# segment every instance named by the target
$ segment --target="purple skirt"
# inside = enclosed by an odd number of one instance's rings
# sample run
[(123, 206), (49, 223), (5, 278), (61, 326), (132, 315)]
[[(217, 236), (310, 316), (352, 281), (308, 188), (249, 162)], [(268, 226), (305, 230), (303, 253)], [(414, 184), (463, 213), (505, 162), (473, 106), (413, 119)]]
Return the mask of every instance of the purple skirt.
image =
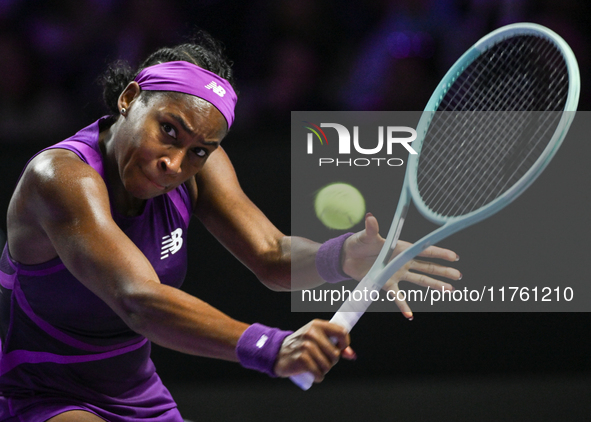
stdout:
[(148, 380), (116, 396), (108, 396), (104, 394), (97, 394), (93, 397), (89, 397), (83, 386), (78, 394), (74, 391), (69, 395), (50, 393), (48, 389), (44, 392), (21, 389), (13, 389), (10, 396), (0, 396), (0, 421), (13, 422), (11, 421), (26, 422), (45, 421), (54, 416), (70, 410), (83, 410), (94, 414), (110, 422), (184, 422), (170, 393), (164, 386), (155, 372)]
[(61, 398), (23, 399), (8, 399), (0, 396), (0, 421), (5, 422), (42, 422), (62, 413), (73, 410), (81, 410), (89, 412), (109, 422), (138, 422), (142, 421), (167, 422), (184, 422), (177, 408), (173, 408), (162, 412), (150, 412), (146, 411), (138, 413), (137, 408), (127, 408), (119, 406), (107, 406), (107, 408), (100, 408), (92, 404), (76, 402), (75, 400), (68, 400)]

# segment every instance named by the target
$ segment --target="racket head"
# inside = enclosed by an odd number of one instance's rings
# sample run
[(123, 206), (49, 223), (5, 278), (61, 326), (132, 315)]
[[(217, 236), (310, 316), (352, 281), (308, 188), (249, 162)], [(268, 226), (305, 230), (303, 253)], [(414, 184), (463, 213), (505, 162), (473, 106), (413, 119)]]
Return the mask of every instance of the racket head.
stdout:
[[(439, 225), (461, 222), (462, 227), (479, 221), (493, 214), (511, 202), (530, 185), (552, 159), (567, 133), (574, 116), (578, 104), (580, 88), (580, 79), (577, 61), (568, 44), (554, 32), (540, 25), (529, 23), (520, 23), (502, 27), (484, 37), (459, 58), (446, 74), (429, 100), (417, 127), (417, 138), (412, 144), (417, 153), (409, 155), (407, 173), (410, 194), (417, 208), (425, 218)], [(511, 113), (518, 117), (522, 114), (527, 118), (540, 119), (541, 113), (552, 120), (551, 126), (542, 141), (543, 145), (538, 145), (535, 159), (529, 158), (530, 163), (523, 164), (517, 176), (508, 182), (507, 188), (494, 194), (492, 199), (463, 208), (457, 207), (439, 208), (424, 195), (428, 181), (424, 183), (427, 165), (425, 152), (429, 147), (436, 120), (443, 115), (446, 119), (461, 116), (468, 119), (464, 127), (470, 127), (470, 119), (486, 116), (490, 121), (484, 123), (482, 131), (487, 129), (486, 124), (503, 124), (504, 113)], [(540, 82), (542, 89), (536, 96), (557, 95), (554, 91), (554, 82), (562, 77), (566, 78), (566, 83), (561, 87), (567, 91), (560, 94), (560, 100), (544, 101), (540, 104), (498, 104), (494, 99), (478, 103), (474, 100), (457, 101), (458, 93), (464, 94), (469, 72), (475, 72), (478, 66), (484, 66), (484, 70), (510, 59), (506, 50), (509, 45), (519, 44), (522, 40), (526, 40), (526, 47), (531, 48), (532, 41), (544, 49), (549, 49), (552, 60), (545, 68), (559, 73), (545, 74), (545, 82)], [(497, 90), (499, 95), (510, 94), (517, 98), (528, 93), (531, 72), (524, 70), (522, 75), (517, 73), (522, 70), (518, 69), (507, 77), (512, 78), (512, 83)], [(446, 167), (462, 165), (461, 158), (450, 156)], [(492, 87), (498, 81), (487, 75), (485, 79)], [(510, 49), (522, 61), (518, 48)], [(526, 60), (534, 60), (538, 52), (534, 51)], [(444, 147), (441, 152), (450, 153), (452, 147)], [(527, 63), (534, 67), (538, 64)]]

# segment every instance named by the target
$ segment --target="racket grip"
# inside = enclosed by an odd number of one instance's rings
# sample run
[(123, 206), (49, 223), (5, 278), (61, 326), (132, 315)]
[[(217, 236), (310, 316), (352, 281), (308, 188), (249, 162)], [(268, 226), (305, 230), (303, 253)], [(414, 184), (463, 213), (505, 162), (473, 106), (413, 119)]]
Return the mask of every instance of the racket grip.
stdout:
[(299, 374), (289, 377), (292, 382), (303, 390), (306, 391), (311, 387), (314, 382), (314, 376), (312, 373), (308, 372), (304, 372), (304, 373)]
[[(311, 387), (314, 382), (314, 375), (308, 371), (303, 373), (299, 374), (289, 377), (291, 381), (303, 390), (306, 391)], [(331, 336), (330, 339), (333, 344), (337, 344), (337, 339)]]

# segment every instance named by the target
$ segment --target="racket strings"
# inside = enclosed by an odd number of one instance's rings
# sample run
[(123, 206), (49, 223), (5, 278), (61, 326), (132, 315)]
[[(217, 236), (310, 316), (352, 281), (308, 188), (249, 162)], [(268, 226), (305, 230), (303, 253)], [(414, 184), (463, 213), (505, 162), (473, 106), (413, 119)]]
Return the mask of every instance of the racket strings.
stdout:
[[(514, 127), (523, 124), (524, 113), (514, 115), (519, 119), (508, 126), (508, 119), (502, 118), (501, 114), (496, 114), (497, 119), (479, 118), (472, 113), (486, 113), (484, 112), (457, 112), (452, 116), (446, 115), (448, 121), (439, 125), (440, 128), (448, 128), (450, 133), (461, 133), (464, 138), (469, 138), (474, 141), (456, 150), (449, 149), (446, 154), (435, 156), (433, 160), (435, 170), (433, 174), (438, 175), (442, 173), (453, 155), (458, 159), (463, 161), (473, 174), (482, 166), (483, 160), (495, 154), (502, 153), (499, 149), (504, 145), (500, 143), (488, 142), (485, 135), (492, 133), (498, 133), (501, 137), (510, 135)], [(442, 179), (443, 184), (456, 186), (459, 191), (463, 191), (464, 185), (471, 179), (464, 176), (464, 183), (458, 185), (458, 178), (463, 175), (457, 172), (452, 179)], [(423, 198), (430, 199), (432, 195), (436, 193), (439, 186), (432, 184), (422, 192)], [(477, 119), (486, 123), (477, 130), (472, 124)], [(447, 136), (444, 132), (435, 135), (442, 139)], [(476, 148), (487, 148), (479, 154)], [(446, 198), (440, 196), (439, 201)], [(498, 166), (495, 171), (501, 171)], [(436, 207), (438, 203), (431, 205)], [(444, 115), (438, 114), (439, 118)], [(458, 126), (462, 127), (461, 132)]]
[[(566, 79), (564, 59), (554, 46), (544, 39), (532, 36), (523, 36), (509, 39), (490, 49), (481, 56), (464, 72), (459, 75), (457, 80), (440, 103), (439, 111), (451, 111), (488, 110), (492, 111), (509, 110), (562, 110), (563, 102), (559, 101), (562, 95), (566, 98), (567, 83), (560, 84), (561, 95), (551, 96), (557, 100), (553, 107), (548, 108), (548, 97), (543, 96), (547, 83), (551, 89), (558, 75)], [(542, 90), (532, 82), (542, 83)], [(538, 105), (532, 102), (537, 99)], [(499, 103), (504, 100), (503, 105)]]
[[(494, 110), (502, 110), (507, 108), (507, 103), (511, 100), (511, 96), (505, 95), (499, 95), (497, 99), (496, 103), (490, 104)], [(478, 72), (464, 73), (466, 76), (464, 83), (460, 82), (460, 92), (465, 92), (465, 87), (466, 83), (474, 84), (474, 74), (479, 75), (476, 77), (481, 77), (483, 73), (482, 71), (476, 71)], [(489, 95), (483, 95), (481, 90), (476, 92), (480, 94), (478, 99), (487, 98), (493, 98)], [(512, 84), (506, 92), (515, 92), (515, 88)], [(457, 101), (457, 95), (451, 95), (451, 101)], [(480, 130), (490, 130), (493, 128), (484, 126)], [(438, 160), (443, 163), (447, 162), (447, 157), (441, 157), (446, 159)], [(493, 87), (497, 82), (496, 80), (501, 76), (497, 76), (493, 81)], [(491, 71), (489, 69), (488, 75), (484, 75), (489, 79), (491, 79), (490, 75)], [(434, 139), (444, 139), (446, 137), (438, 136)], [(452, 132), (457, 131), (456, 127), (450, 128)], [(474, 145), (483, 145), (480, 140)], [(464, 124), (466, 123), (463, 120), (455, 120)], [(444, 127), (449, 124), (449, 121), (443, 124)], [(478, 104), (482, 105), (482, 101), (478, 101)], [(529, 97), (534, 97), (531, 93)], [(495, 128), (495, 130), (499, 130), (499, 128)], [(487, 69), (482, 66), (482, 68)]]
[[(424, 201), (428, 203), (432, 209), (438, 209), (441, 214), (445, 216), (451, 203), (449, 199), (450, 195), (455, 195), (455, 206), (462, 207), (469, 199), (473, 202), (490, 190), (491, 186), (483, 185), (483, 189), (476, 193), (468, 189), (475, 179), (486, 177), (492, 180), (497, 179), (502, 169), (499, 165), (495, 167), (489, 165), (484, 161), (496, 156), (495, 161), (502, 162), (507, 153), (507, 149), (502, 149), (506, 146), (499, 142), (490, 142), (486, 135), (495, 132), (501, 136), (511, 136), (503, 132), (510, 132), (511, 127), (519, 126), (520, 120), (509, 125), (506, 119), (500, 119), (498, 114), (495, 125), (493, 119), (483, 119), (486, 124), (478, 130), (462, 135), (471, 137), (474, 142), (464, 144), (462, 149), (448, 150), (448, 154), (439, 156), (433, 160), (437, 167), (433, 173), (438, 179), (431, 179), (431, 184), (420, 192)], [(445, 170), (452, 160), (462, 160), (465, 168), (465, 172), (450, 172)], [(469, 116), (465, 113), (458, 113), (459, 118), (453, 120), (463, 121), (463, 126), (470, 127), (474, 122), (474, 116)], [(438, 195), (442, 188), (448, 195)]]
[[(528, 169), (532, 167), (536, 160), (544, 150), (538, 143), (530, 148), (529, 147), (521, 148), (515, 155), (511, 162), (509, 162), (502, 178), (498, 178), (498, 182), (490, 192), (504, 192), (513, 180), (519, 180), (525, 173), (524, 169)], [(546, 139), (552, 135), (556, 126), (552, 120), (556, 120), (558, 113), (554, 112), (545, 114), (545, 120), (538, 125), (533, 136), (538, 137), (541, 139)], [(486, 203), (495, 198), (490, 195), (485, 197), (483, 202)], [(545, 147), (546, 143), (541, 146)], [(550, 132), (550, 127), (553, 130)], [(523, 163), (526, 165), (521, 165)]]
[(438, 214), (448, 216), (464, 215), (493, 201), (523, 177), (541, 155), (550, 141), (560, 120), (568, 92), (568, 71), (562, 54), (553, 44), (544, 38), (530, 35), (521, 35), (501, 41), (484, 52), (460, 73), (446, 91), (433, 115), (422, 145), (417, 174), (418, 188), (424, 204)]
[[(476, 198), (469, 198), (476, 203), (480, 203), (485, 204), (496, 198), (496, 192), (504, 192), (509, 184), (512, 180), (519, 180), (525, 173), (524, 169), (529, 169), (536, 160), (531, 157), (538, 157), (542, 153), (544, 148), (539, 149), (539, 144), (533, 144), (535, 145), (523, 146), (516, 151), (512, 150), (516, 148), (499, 151), (504, 155), (499, 161), (506, 163), (504, 167), (499, 166), (497, 173), (492, 175), (491, 180), (496, 180), (496, 183), (487, 186), (479, 192), (476, 193)], [(546, 133), (538, 133), (533, 135), (530, 139), (543, 139)], [(548, 132), (548, 128), (543, 123), (535, 126), (544, 132)], [(457, 204), (460, 208), (466, 204), (464, 197), (464, 202)], [(443, 209), (442, 212), (448, 212), (450, 209)], [(480, 177), (477, 183), (482, 181), (483, 177)], [(527, 165), (520, 165), (525, 162)]]
[[(508, 153), (508, 149), (501, 142), (490, 142), (485, 134), (496, 132), (501, 136), (510, 136), (510, 129), (520, 124), (519, 120), (508, 125), (507, 119), (497, 119), (497, 123), (492, 125), (493, 119), (486, 119), (486, 125), (480, 130), (466, 136), (472, 136), (474, 141), (457, 151), (455, 159), (463, 160), (466, 171), (444, 174), (446, 163), (450, 162), (454, 151), (450, 150), (447, 155), (443, 155), (435, 159), (437, 168), (437, 175), (443, 175), (440, 183), (433, 183), (421, 193), (424, 199), (429, 202), (432, 209), (439, 208), (439, 212), (446, 216), (451, 202), (448, 200), (451, 194), (455, 194), (455, 205), (462, 208), (468, 200), (475, 202), (489, 192), (494, 187), (485, 185), (479, 192), (474, 192), (468, 189), (471, 184), (485, 177), (492, 180), (499, 179), (499, 175), (502, 170), (501, 166), (494, 167), (486, 164), (485, 160), (490, 160), (490, 157), (496, 157), (495, 161), (502, 162)], [(474, 117), (468, 118), (463, 112), (458, 120), (462, 120), (465, 126), (470, 126), (474, 121)], [(448, 195), (439, 195), (435, 198), (442, 187)], [(479, 147), (484, 149), (478, 151)]]
[[(478, 156), (479, 160), (472, 165), (472, 174), (470, 178), (466, 177), (461, 186), (457, 187), (461, 191), (468, 191), (469, 183), (475, 183), (480, 184), (484, 187), (478, 192), (471, 192), (470, 196), (464, 196), (463, 200), (456, 203), (460, 208), (465, 205), (468, 198), (475, 203), (489, 203), (494, 192), (504, 192), (507, 183), (515, 174), (515, 170), (519, 169), (523, 170), (526, 166), (521, 166), (511, 169), (509, 163), (524, 163), (529, 157), (533, 155), (537, 158), (544, 149), (537, 150), (538, 146), (537, 144), (526, 146), (516, 149), (514, 144), (509, 147), (500, 142), (489, 142), (490, 148), (482, 154)], [(529, 123), (525, 121), (526, 113), (520, 113), (514, 116), (522, 118), (513, 119), (503, 118), (503, 113), (494, 115), (499, 123), (499, 126), (491, 129), (501, 131), (500, 137), (509, 136), (514, 132), (516, 128), (531, 126), (531, 118)], [(490, 173), (475, 171), (481, 168), (487, 168), (485, 159), (491, 156), (496, 156), (495, 162), (500, 163), (507, 163), (492, 168)], [(490, 180), (496, 180), (497, 182), (493, 184), (485, 184), (481, 182), (486, 177)], [(527, 139), (538, 140), (542, 138), (534, 136)], [(441, 212), (449, 212), (449, 203), (447, 208), (442, 209)], [(532, 159), (531, 164), (536, 161)], [(524, 172), (518, 176), (523, 176)], [(503, 181), (505, 185), (500, 185)], [(527, 154), (524, 158), (523, 153)]]

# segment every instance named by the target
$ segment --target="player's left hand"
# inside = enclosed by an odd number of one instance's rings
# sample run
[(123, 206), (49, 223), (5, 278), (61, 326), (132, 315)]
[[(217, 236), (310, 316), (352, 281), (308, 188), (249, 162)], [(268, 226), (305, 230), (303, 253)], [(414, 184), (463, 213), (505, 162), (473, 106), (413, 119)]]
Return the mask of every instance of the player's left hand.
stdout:
[[(463, 276), (457, 269), (436, 263), (413, 259), (406, 264), (392, 276), (382, 289), (392, 292), (396, 304), (406, 318), (412, 319), (413, 313), (405, 300), (399, 300), (400, 296), (398, 294), (400, 281), (407, 281), (425, 287), (438, 290), (453, 290), (453, 286), (449, 283), (438, 280), (430, 276), (442, 277), (452, 280), (459, 280)], [(379, 234), (379, 226), (376, 218), (368, 213), (365, 218), (365, 229), (348, 238), (343, 246), (342, 265), (343, 271), (354, 279), (361, 280), (370, 269), (379, 253), (385, 241)], [(418, 256), (454, 262), (460, 257), (453, 251), (431, 245)], [(407, 242), (398, 241), (391, 259), (412, 245)]]

